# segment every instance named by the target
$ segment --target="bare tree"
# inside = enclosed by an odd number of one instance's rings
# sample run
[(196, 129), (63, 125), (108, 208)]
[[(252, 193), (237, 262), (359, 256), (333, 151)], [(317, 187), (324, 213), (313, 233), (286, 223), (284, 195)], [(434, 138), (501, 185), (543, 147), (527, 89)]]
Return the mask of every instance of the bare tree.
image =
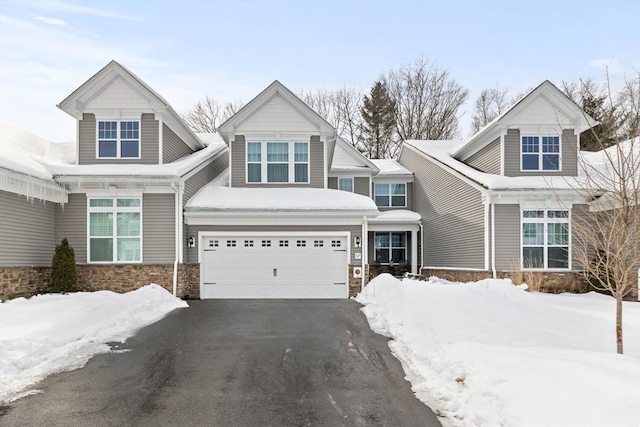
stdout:
[(360, 114), (363, 92), (358, 88), (351, 85), (346, 85), (340, 88), (332, 90), (326, 89), (322, 89), (311, 91), (300, 90), (297, 94), (301, 99), (334, 127), (339, 135), (357, 148), (361, 150), (362, 134), (362, 120)]
[[(610, 293), (616, 299), (616, 334), (617, 352), (623, 354), (622, 301), (637, 285), (640, 262), (640, 137), (622, 141), (626, 134), (618, 129), (616, 133), (607, 128), (606, 132), (612, 132), (618, 135), (612, 146), (607, 147), (606, 143), (594, 129), (593, 137), (602, 150), (592, 153), (582, 152), (579, 161), (580, 167), (579, 190), (596, 196), (596, 200), (589, 204), (589, 209), (579, 215), (575, 215), (573, 223), (574, 246), (573, 255), (582, 268), (584, 277), (597, 289)], [(611, 108), (611, 97), (608, 104), (600, 108)], [(633, 113), (623, 109), (624, 115)], [(619, 121), (612, 124), (619, 125)]]
[(626, 79), (622, 87), (618, 93), (618, 100), (619, 107), (623, 113), (623, 122), (621, 132), (622, 137), (633, 138), (640, 135), (640, 71), (632, 78)]
[(478, 132), (482, 128), (492, 121), (512, 105), (507, 99), (508, 89), (491, 88), (491, 89), (483, 89), (475, 103), (474, 113), (471, 126), (474, 134)]
[(451, 139), (459, 135), (458, 120), (458, 111), (468, 97), (469, 91), (461, 86), (450, 76), (449, 72), (438, 67), (433, 63), (424, 58), (419, 58), (414, 64), (404, 66), (396, 70), (392, 70), (382, 77), (382, 81), (391, 97), (396, 102), (396, 136), (399, 140), (418, 139), (443, 140)]
[(215, 133), (220, 125), (238, 111), (243, 105), (242, 101), (229, 102), (223, 105), (219, 103), (214, 99), (207, 95), (202, 99), (198, 101), (190, 108), (181, 117), (185, 122), (194, 132), (209, 133)]

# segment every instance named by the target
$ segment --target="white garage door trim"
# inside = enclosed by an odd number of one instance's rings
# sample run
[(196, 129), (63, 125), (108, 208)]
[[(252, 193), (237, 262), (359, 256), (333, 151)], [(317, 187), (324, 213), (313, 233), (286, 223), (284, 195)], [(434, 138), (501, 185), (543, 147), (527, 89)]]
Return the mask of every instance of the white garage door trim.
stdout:
[[(347, 231), (325, 231), (319, 232), (307, 231), (303, 232), (285, 231), (239, 232), (227, 231), (223, 232), (201, 231), (198, 235), (198, 261), (200, 265), (200, 295), (204, 298), (347, 298), (349, 278), (348, 269), (351, 258), (350, 248), (351, 232)], [(230, 237), (263, 239), (267, 237), (278, 238), (312, 238), (316, 237), (327, 238), (336, 237), (344, 240), (344, 247), (341, 251), (344, 255), (342, 267), (344, 272), (343, 279), (336, 279), (336, 273), (340, 275), (339, 269), (333, 268), (333, 280), (340, 283), (332, 283), (330, 287), (318, 281), (313, 284), (291, 286), (291, 275), (287, 286), (286, 282), (265, 284), (264, 280), (259, 284), (246, 283), (247, 279), (241, 284), (236, 286), (228, 283), (218, 283), (215, 289), (211, 287), (213, 281), (209, 275), (209, 283), (205, 283), (206, 275), (212, 273), (205, 264), (206, 258), (211, 262), (218, 256), (208, 253), (205, 258), (205, 253), (209, 248), (209, 242), (212, 238), (219, 239), (229, 238)], [(222, 263), (233, 262), (236, 258), (218, 259)], [(338, 265), (336, 258), (326, 254), (331, 260), (334, 267)], [(225, 277), (229, 278), (229, 269)], [(259, 267), (257, 271), (265, 272)], [(287, 273), (291, 273), (291, 269), (287, 269)], [(222, 251), (219, 256), (224, 257)], [(294, 258), (298, 254), (293, 254)], [(235, 274), (231, 280), (235, 279)]]

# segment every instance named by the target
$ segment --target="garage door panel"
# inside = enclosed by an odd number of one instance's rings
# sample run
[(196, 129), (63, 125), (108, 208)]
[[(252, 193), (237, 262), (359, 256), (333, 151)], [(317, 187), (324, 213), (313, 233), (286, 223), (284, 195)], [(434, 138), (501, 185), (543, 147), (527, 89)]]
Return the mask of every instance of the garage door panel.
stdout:
[[(205, 241), (201, 267), (203, 282), (201, 293), (201, 298), (348, 298), (347, 276), (348, 264), (346, 246), (348, 239), (344, 236), (273, 236), (253, 236), (207, 237)], [(208, 241), (216, 241), (217, 247), (209, 249)]]

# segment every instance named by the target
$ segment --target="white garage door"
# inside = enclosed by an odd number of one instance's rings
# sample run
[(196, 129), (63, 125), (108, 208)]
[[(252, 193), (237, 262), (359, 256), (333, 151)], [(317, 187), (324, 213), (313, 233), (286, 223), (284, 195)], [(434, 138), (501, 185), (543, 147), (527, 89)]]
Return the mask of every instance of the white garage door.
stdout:
[(348, 237), (344, 235), (275, 235), (245, 236), (241, 235), (207, 236), (202, 237), (201, 267), (202, 281), (201, 298), (348, 298), (348, 254), (347, 247)]

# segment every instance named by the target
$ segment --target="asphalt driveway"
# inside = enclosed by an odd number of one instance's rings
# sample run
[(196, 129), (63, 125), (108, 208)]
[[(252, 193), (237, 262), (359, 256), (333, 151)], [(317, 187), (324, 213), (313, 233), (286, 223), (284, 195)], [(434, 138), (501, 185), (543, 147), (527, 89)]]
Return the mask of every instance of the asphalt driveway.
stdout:
[(121, 352), (95, 356), (83, 369), (51, 376), (37, 386), (43, 393), (18, 400), (0, 409), (0, 425), (15, 426), (375, 426), (441, 426), (433, 412), (413, 396), (400, 364), (391, 354), (385, 338), (371, 331), (358, 303), (353, 301), (255, 300), (190, 301), (190, 308), (176, 310), (160, 321), (144, 329), (120, 347)]

